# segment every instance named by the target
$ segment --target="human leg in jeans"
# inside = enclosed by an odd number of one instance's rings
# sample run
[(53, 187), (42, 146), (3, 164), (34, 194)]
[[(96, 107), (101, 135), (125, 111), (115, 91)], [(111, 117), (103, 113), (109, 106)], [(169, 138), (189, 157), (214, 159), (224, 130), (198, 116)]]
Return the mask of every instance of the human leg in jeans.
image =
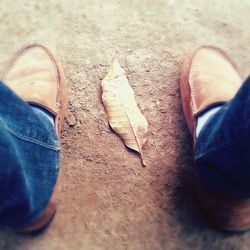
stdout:
[[(222, 50), (209, 46), (202, 46), (189, 55), (184, 62), (181, 80), (181, 89), (182, 101), (184, 112), (189, 128), (192, 133), (194, 144), (194, 155), (197, 191), (202, 207), (211, 221), (221, 228), (230, 231), (242, 231), (250, 228), (250, 119), (250, 78), (243, 82), (234, 63)], [(200, 128), (199, 124), (203, 118), (205, 120)]]
[(21, 49), (10, 63), (3, 75), (0, 84), (0, 172), (0, 226), (10, 228), (22, 232), (29, 232), (38, 230), (45, 226), (51, 219), (55, 212), (59, 188), (59, 180), (60, 136), (63, 123), (66, 106), (63, 72), (58, 62), (48, 49), (40, 45), (34, 44)]

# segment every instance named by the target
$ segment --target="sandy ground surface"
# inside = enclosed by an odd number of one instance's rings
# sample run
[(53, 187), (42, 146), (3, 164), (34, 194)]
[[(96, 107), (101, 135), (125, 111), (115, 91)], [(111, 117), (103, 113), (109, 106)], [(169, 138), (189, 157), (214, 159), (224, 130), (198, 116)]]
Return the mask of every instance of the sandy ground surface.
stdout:
[[(34, 41), (42, 43), (56, 50), (62, 61), (67, 81), (69, 100), (69, 109), (64, 131), (61, 168), (62, 172), (63, 188), (57, 213), (50, 227), (39, 235), (24, 236), (0, 230), (0, 249), (13, 250), (102, 250), (144, 249), (149, 250), (171, 249), (214, 250), (243, 250), (250, 249), (250, 234), (227, 234), (217, 230), (204, 219), (196, 201), (193, 183), (191, 140), (182, 113), (179, 88), (180, 69), (184, 56), (191, 48), (203, 44), (214, 44), (226, 49), (240, 66), (244, 75), (248, 73), (250, 66), (249, 0), (191, 0), (187, 1), (181, 0), (106, 0), (43, 1), (23, 0), (1, 0), (0, 5), (0, 32), (1, 36), (0, 49), (0, 67), (3, 69), (7, 61), (19, 47)], [(109, 128), (100, 97), (101, 93), (100, 84), (114, 55), (118, 56), (134, 89), (138, 103), (149, 122), (149, 136), (144, 152), (147, 167), (143, 168), (137, 155), (126, 149), (118, 137)]]

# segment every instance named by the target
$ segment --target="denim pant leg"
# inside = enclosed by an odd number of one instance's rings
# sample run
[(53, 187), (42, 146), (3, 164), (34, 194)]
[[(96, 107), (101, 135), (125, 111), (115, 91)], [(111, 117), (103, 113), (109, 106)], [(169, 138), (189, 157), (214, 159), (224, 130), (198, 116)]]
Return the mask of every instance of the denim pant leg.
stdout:
[(203, 128), (197, 140), (194, 159), (195, 159), (195, 167), (198, 177), (207, 189), (213, 192), (235, 198), (244, 199), (250, 197), (250, 77), (248, 77), (234, 98), (223, 106), (207, 123)]
[(25, 226), (33, 222), (41, 216), (49, 201), (53, 191), (58, 176), (59, 156), (59, 141), (53, 124), (47, 119), (33, 111), (32, 107), (20, 98), (2, 82), (0, 82), (0, 163), (0, 226), (15, 228)]

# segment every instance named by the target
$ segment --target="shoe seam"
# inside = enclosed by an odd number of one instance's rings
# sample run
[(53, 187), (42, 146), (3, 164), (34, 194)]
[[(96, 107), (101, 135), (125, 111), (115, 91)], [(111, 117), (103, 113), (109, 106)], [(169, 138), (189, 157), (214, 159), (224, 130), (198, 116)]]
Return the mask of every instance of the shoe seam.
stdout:
[(57, 90), (56, 101), (56, 107), (59, 105), (60, 108), (60, 104), (58, 100), (59, 96), (58, 97), (59, 89), (59, 85), (60, 79), (56, 61), (55, 60), (53, 57), (53, 56), (50, 51), (47, 50), (47, 48), (41, 45), (37, 44), (32, 44), (28, 46), (23, 48), (16, 52), (15, 56), (13, 58), (8, 65), (6, 71), (3, 73), (2, 80), (4, 82), (7, 76), (11, 70), (25, 53), (29, 53), (29, 51), (27, 50), (34, 48), (41, 48), (48, 56), (54, 70), (53, 71), (54, 80), (56, 81)]
[(236, 65), (232, 60), (227, 54), (227, 53), (222, 50), (221, 49), (214, 46), (209, 45), (205, 45), (198, 48), (197, 49), (194, 53), (194, 55), (191, 64), (190, 69), (189, 80), (189, 84), (191, 92), (191, 103), (193, 110), (193, 111), (195, 114), (198, 110), (197, 105), (195, 101), (196, 96), (195, 94), (192, 77), (192, 71), (191, 69), (193, 65), (194, 59), (198, 51), (204, 48), (205, 49), (213, 49), (229, 63), (238, 75), (241, 80), (242, 80), (242, 78), (241, 74), (238, 69)]

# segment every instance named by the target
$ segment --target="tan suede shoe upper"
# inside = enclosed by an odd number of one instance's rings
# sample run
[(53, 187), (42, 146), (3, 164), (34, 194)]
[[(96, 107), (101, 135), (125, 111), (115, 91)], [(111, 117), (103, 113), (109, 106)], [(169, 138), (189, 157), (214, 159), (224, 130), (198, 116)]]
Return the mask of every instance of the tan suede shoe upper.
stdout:
[(33, 44), (23, 48), (17, 52), (15, 57), (11, 61), (3, 75), (1, 80), (15, 92), (19, 96), (24, 100), (30, 103), (36, 104), (45, 108), (56, 116), (56, 127), (60, 135), (62, 126), (62, 122), (66, 108), (66, 101), (63, 70), (58, 60), (48, 49), (41, 45)]
[(233, 98), (242, 83), (241, 77), (235, 65), (229, 57), (220, 49), (210, 46), (203, 46), (198, 48), (186, 58), (183, 66), (180, 83), (183, 109), (187, 123), (191, 133), (194, 133), (196, 125), (196, 116), (207, 108), (216, 104), (224, 103)]

